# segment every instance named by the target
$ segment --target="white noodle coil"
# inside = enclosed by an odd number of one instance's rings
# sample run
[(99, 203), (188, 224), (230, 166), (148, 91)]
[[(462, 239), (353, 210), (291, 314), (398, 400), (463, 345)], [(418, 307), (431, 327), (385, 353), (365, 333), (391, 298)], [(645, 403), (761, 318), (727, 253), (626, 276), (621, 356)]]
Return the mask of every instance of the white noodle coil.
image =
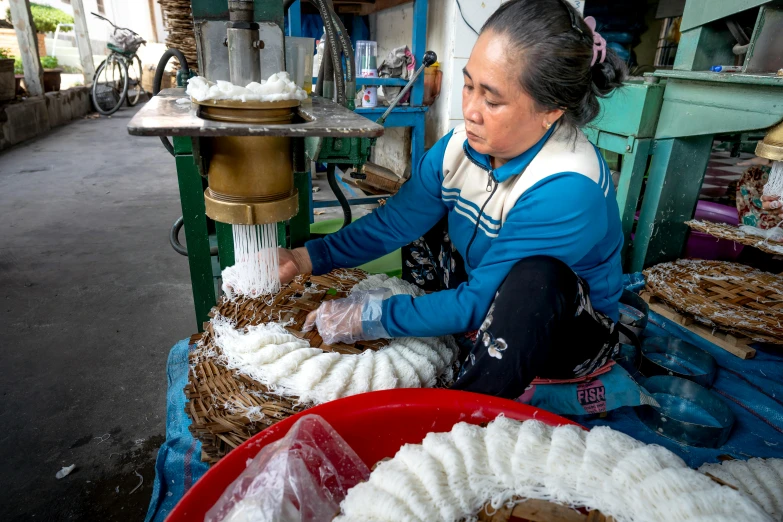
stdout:
[[(248, 327), (245, 331), (237, 330), (230, 320), (217, 316), (211, 320), (216, 344), (221, 351), (220, 361), (228, 368), (239, 372), (267, 386), (275, 393), (288, 397), (298, 398), (300, 402), (319, 404), (343, 397), (371, 391), (399, 388), (434, 387), (439, 379), (448, 383), (453, 377), (453, 368), (459, 350), (451, 336), (439, 338), (393, 338), (388, 345), (377, 352), (368, 350), (360, 354), (340, 354), (310, 347), (309, 343), (292, 335), (281, 324), (271, 323)], [(352, 291), (386, 287), (393, 294), (422, 295), (421, 289), (402, 280), (374, 274), (357, 284)]]
[[(501, 416), (484, 428), (464, 423), (457, 423), (449, 433), (429, 433), (421, 445), (406, 444), (391, 460), (380, 464), (372, 473), (369, 483), (384, 492), (379, 505), (386, 505), (389, 493), (399, 498), (402, 510), (385, 512), (374, 505), (363, 512), (361, 506), (372, 505), (372, 499), (362, 497), (373, 492), (357, 487), (350, 490), (342, 504), (342, 514), (336, 521), (397, 521), (420, 520), (452, 522), (474, 518), (486, 502), (516, 496), (549, 500), (555, 499), (568, 506), (596, 508), (619, 522), (683, 522), (735, 520), (768, 522), (772, 520), (758, 504), (742, 493), (721, 485), (686, 466), (679, 457), (662, 447), (653, 445), (648, 446), (606, 428), (597, 428), (594, 436), (572, 425), (553, 428), (534, 420), (519, 422)], [(590, 487), (578, 476), (589, 462), (614, 450), (622, 453), (593, 475), (603, 481), (597, 487)], [(594, 496), (600, 487), (601, 495)]]

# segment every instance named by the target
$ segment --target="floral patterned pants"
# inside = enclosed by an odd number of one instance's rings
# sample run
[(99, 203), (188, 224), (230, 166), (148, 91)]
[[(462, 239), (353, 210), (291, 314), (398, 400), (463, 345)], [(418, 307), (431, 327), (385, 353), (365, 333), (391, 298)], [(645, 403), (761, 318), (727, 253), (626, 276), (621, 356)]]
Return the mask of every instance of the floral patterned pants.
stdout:
[[(534, 378), (571, 379), (589, 375), (605, 364), (618, 350), (618, 336), (613, 320), (592, 308), (588, 285), (561, 261), (544, 255), (522, 259), (513, 268), (500, 288), (480, 329), (476, 332), (456, 336), (463, 349), (461, 356), (463, 363), (453, 388), (514, 399), (520, 396)], [(436, 246), (432, 237), (420, 240), (410, 246), (416, 256), (405, 254), (413, 266), (408, 267), (412, 283), (424, 282), (425, 289), (435, 290), (455, 287), (467, 279), (457, 280), (458, 273), (450, 268), (464, 266), (447, 240)]]

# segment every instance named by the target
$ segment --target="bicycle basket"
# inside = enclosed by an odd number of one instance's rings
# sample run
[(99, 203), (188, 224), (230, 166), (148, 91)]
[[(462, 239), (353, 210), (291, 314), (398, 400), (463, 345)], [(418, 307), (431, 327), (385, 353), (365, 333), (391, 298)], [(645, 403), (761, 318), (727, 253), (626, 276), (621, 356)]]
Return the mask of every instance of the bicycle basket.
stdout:
[(132, 31), (127, 29), (115, 29), (109, 39), (111, 44), (122, 50), (123, 52), (130, 53), (135, 53), (144, 41), (144, 39)]

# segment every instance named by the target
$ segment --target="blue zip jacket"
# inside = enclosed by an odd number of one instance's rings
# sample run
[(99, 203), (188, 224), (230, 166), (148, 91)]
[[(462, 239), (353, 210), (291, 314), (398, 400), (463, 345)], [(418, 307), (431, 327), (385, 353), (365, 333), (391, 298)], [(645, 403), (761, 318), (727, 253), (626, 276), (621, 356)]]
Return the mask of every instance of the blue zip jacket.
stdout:
[[(602, 156), (580, 130), (575, 138), (564, 129), (552, 128), (536, 145), (493, 171), (489, 157), (470, 148), (462, 125), (439, 140), (426, 154), (399, 193), (373, 212), (336, 233), (305, 243), (316, 275), (341, 267), (353, 267), (378, 258), (419, 238), (447, 214), (450, 239), (465, 261), (468, 281), (455, 288), (415, 298), (405, 295), (393, 296), (383, 302), (381, 323), (391, 336), (434, 336), (472, 331), (479, 328), (500, 286), (513, 266), (523, 258), (539, 255), (551, 256), (565, 262), (590, 285), (593, 307), (616, 321), (622, 285), (621, 250), (623, 241), (618, 209), (610, 172)], [(465, 250), (476, 232), (467, 256)]]

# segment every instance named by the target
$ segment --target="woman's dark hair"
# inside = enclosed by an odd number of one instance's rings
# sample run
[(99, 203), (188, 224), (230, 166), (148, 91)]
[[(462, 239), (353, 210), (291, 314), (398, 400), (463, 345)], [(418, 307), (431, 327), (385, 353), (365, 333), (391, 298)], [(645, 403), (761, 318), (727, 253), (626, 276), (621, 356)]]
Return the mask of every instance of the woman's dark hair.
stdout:
[(520, 83), (525, 92), (531, 96), (541, 110), (565, 109), (562, 122), (572, 127), (582, 127), (595, 118), (599, 111), (598, 97), (606, 96), (624, 80), (627, 74), (627, 67), (611, 49), (607, 49), (605, 61), (591, 66), (593, 54), (593, 34), (579, 13), (565, 0), (512, 0), (501, 5), (483, 25), (481, 32), (490, 31), (507, 37), (513, 52), (518, 53), (521, 63)]

